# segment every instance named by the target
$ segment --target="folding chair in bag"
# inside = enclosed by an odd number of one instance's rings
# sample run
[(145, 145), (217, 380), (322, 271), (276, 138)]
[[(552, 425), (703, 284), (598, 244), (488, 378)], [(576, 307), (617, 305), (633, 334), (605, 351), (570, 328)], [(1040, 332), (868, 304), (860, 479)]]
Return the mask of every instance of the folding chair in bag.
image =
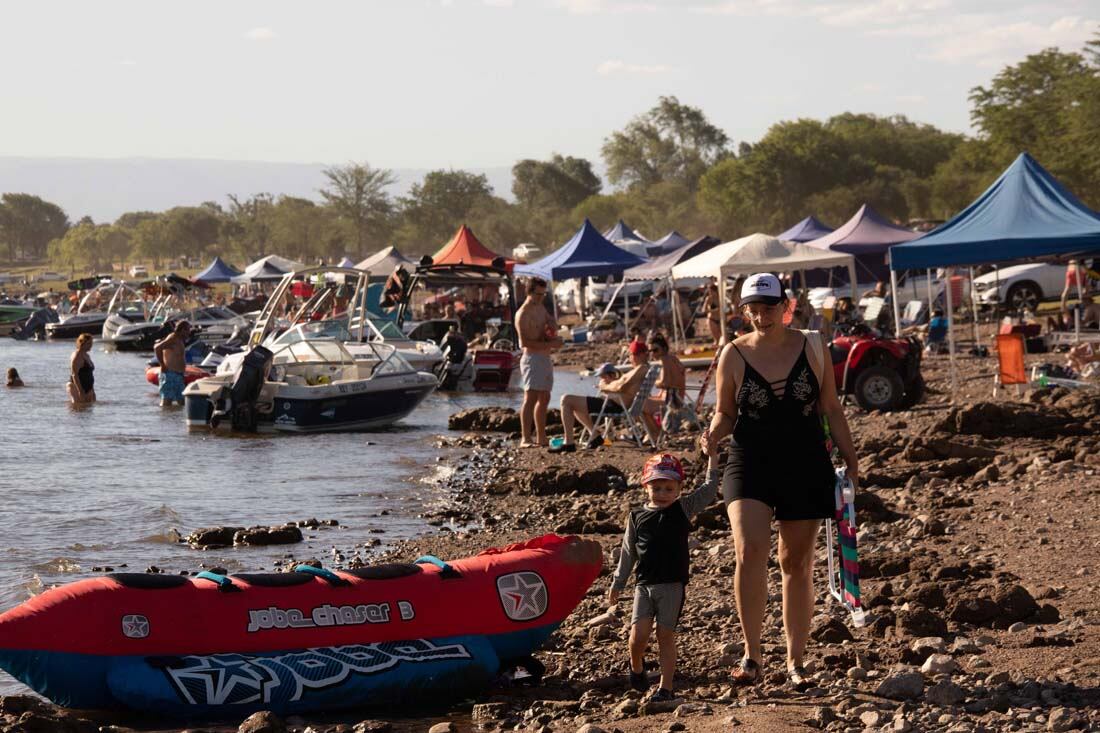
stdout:
[[(610, 393), (606, 395), (599, 414), (593, 421), (594, 427), (599, 431), (601, 423), (605, 423), (602, 432), (606, 436), (613, 420), (620, 418), (624, 420), (634, 440), (639, 447), (643, 446), (642, 437), (648, 435), (648, 431), (642, 420), (642, 413), (646, 400), (651, 394), (660, 372), (660, 363), (649, 366), (646, 374), (630, 406), (623, 405), (623, 413), (607, 414), (608, 401), (614, 399), (621, 404), (618, 395)], [(583, 441), (587, 436), (581, 436)], [(655, 438), (650, 436), (654, 443)]]
[(678, 432), (684, 422), (689, 423), (694, 430), (702, 431), (702, 425), (696, 412), (694, 404), (683, 396), (671, 394), (666, 398), (660, 417), (660, 431), (656, 445), (660, 448), (666, 445), (671, 434)]
[(835, 519), (826, 520), (826, 539), (830, 595), (849, 611), (854, 626), (860, 628), (866, 625), (867, 619), (860, 600), (859, 571), (855, 510), (855, 488), (842, 467), (836, 470), (835, 500), (836, 504)]

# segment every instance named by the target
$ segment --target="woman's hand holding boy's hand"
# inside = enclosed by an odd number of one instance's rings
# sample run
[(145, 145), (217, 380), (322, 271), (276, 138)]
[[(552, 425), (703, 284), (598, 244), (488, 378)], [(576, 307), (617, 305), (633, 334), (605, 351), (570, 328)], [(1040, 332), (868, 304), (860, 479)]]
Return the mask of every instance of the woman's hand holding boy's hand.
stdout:
[(717, 442), (713, 433), (708, 429), (703, 432), (700, 440), (703, 451), (708, 457), (708, 470), (713, 470), (717, 468), (718, 455)]

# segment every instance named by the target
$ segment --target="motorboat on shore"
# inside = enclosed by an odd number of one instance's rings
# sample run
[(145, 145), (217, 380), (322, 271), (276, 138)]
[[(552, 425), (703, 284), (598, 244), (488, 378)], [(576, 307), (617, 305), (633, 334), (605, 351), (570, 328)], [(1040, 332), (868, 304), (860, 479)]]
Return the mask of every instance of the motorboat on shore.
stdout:
[[(497, 258), (490, 266), (461, 264), (436, 265), (426, 256), (406, 283), (397, 305), (396, 326), (411, 339), (429, 339), (441, 345), (444, 357), (436, 371), (442, 391), (503, 391), (517, 388), (520, 374), (519, 364), (521, 353), (517, 348), (518, 340), (513, 321), (516, 310), (513, 282), (502, 258)], [(462, 333), (462, 323), (453, 318), (415, 318), (419, 309), (421, 316), (426, 316), (427, 293), (440, 290), (487, 293), (493, 300), (499, 297), (505, 299), (481, 325), (486, 329), (481, 341), (476, 341), (469, 348)]]
[(226, 417), (235, 429), (268, 432), (344, 432), (383, 428), (406, 417), (437, 387), (433, 374), (416, 370), (389, 344), (369, 342), (365, 345), (376, 353), (372, 362), (356, 359), (337, 339), (303, 339), (286, 344), (274, 351), (258, 346), (252, 348), (230, 373), (220, 370), (217, 375), (192, 382), (184, 391), (186, 419), (189, 427), (216, 427)]
[(38, 310), (36, 306), (24, 304), (12, 301), (6, 301), (0, 304), (0, 337), (9, 336), (20, 327), (21, 324)]
[[(148, 313), (140, 293), (124, 283), (113, 281), (98, 285), (88, 292), (81, 300), (75, 312), (55, 323), (45, 324), (46, 337), (50, 339), (62, 340), (75, 339), (83, 333), (101, 337), (106, 320), (112, 315), (117, 315), (120, 320), (133, 323), (147, 320)], [(103, 309), (103, 301), (109, 302)]]

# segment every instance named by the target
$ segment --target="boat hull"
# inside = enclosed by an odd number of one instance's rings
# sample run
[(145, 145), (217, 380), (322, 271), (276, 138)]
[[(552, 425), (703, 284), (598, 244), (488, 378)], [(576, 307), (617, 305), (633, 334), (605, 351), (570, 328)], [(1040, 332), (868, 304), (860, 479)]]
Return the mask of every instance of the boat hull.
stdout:
[[(345, 432), (363, 431), (384, 428), (408, 416), (436, 387), (435, 379), (396, 375), (375, 377), (368, 385), (334, 384), (323, 387), (309, 387), (277, 386), (271, 401), (271, 412), (259, 412), (258, 431), (298, 433)], [(191, 427), (209, 427), (214, 410), (209, 390), (199, 388), (201, 383), (185, 391), (185, 410), (187, 425)]]
[(449, 563), (422, 557), (418, 565), (395, 564), (334, 572), (299, 566), (296, 572), (195, 577), (115, 573), (51, 589), (0, 616), (0, 667), (61, 706), (93, 709), (126, 708), (176, 716), (238, 716), (262, 709), (282, 715), (360, 706), (442, 701), (480, 692), (505, 666), (525, 661), (578, 605), (601, 570), (602, 554), (597, 542), (549, 535)]

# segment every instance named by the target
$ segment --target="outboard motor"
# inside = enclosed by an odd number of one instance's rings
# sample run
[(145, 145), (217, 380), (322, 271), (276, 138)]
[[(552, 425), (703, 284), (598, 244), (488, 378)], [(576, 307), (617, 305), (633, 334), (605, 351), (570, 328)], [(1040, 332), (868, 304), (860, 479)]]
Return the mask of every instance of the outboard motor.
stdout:
[(33, 312), (20, 324), (12, 331), (11, 336), (17, 340), (40, 339), (45, 337), (45, 326), (49, 323), (58, 323), (60, 319), (58, 314), (53, 308), (45, 307)]
[(257, 404), (274, 356), (271, 351), (262, 346), (256, 346), (246, 354), (223, 401), (222, 410), (215, 409), (210, 421), (211, 427), (215, 427), (228, 414), (233, 430), (255, 432), (257, 427)]
[(468, 345), (465, 339), (455, 331), (451, 330), (445, 335), (440, 344), (443, 352), (443, 359), (438, 368), (439, 388), (445, 391), (455, 390), (469, 361), (467, 357)]

